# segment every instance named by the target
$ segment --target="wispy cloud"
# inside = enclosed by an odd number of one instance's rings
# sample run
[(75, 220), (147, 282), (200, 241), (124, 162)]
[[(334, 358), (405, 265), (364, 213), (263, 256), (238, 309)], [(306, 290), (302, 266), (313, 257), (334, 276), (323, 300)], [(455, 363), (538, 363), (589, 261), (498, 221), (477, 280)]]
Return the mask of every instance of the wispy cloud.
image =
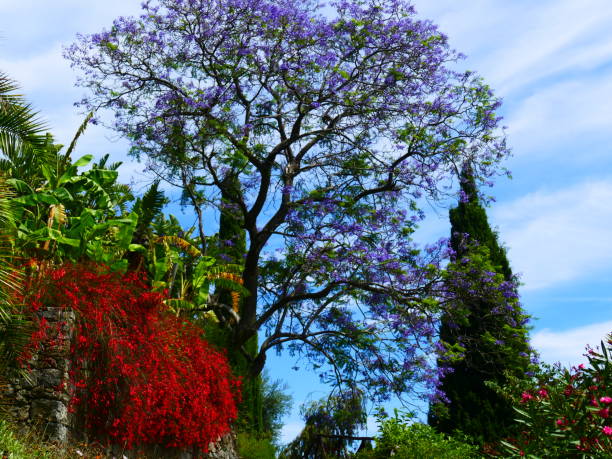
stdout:
[[(598, 135), (609, 132), (612, 127), (612, 106), (606, 102), (612, 99), (612, 71), (595, 77), (572, 81), (555, 83), (546, 88), (539, 90), (519, 103), (516, 109), (508, 115), (509, 134), (517, 156), (544, 150), (550, 153), (569, 142), (580, 142), (580, 139), (588, 140), (589, 136)], [(575, 153), (583, 155), (590, 152), (579, 150)]]
[(524, 288), (528, 290), (549, 287), (564, 282), (582, 278), (612, 267), (612, 260), (609, 255), (612, 251), (612, 208), (609, 204), (612, 200), (612, 180), (601, 180), (592, 182), (586, 182), (561, 190), (542, 190), (525, 195), (509, 203), (498, 205), (491, 212), (492, 221), (499, 227), (502, 238), (508, 245), (510, 258), (516, 271), (523, 273)]
[(3, 39), (0, 43), (0, 54), (14, 58), (38, 54), (58, 40), (68, 43), (74, 39), (77, 32), (82, 33), (92, 33), (100, 31), (101, 27), (111, 28), (112, 20), (121, 15), (129, 16), (139, 14), (141, 0), (112, 0), (83, 2), (79, 0), (55, 0), (51, 3), (38, 0), (0, 0), (0, 10), (3, 14), (0, 18), (0, 35)]
[(535, 333), (532, 336), (531, 342), (534, 348), (540, 352), (542, 360), (548, 363), (554, 363), (559, 362), (565, 366), (571, 366), (586, 362), (587, 358), (583, 356), (587, 344), (593, 347), (600, 345), (600, 343), (608, 334), (612, 332), (612, 321), (607, 321), (562, 331), (553, 331), (545, 329)]
[(545, 0), (537, 2), (522, 0), (510, 2), (479, 0), (468, 2), (458, 2), (450, 0), (431, 1), (415, 0), (418, 10), (426, 17), (435, 17), (442, 31), (449, 34), (452, 45), (469, 55), (467, 66), (481, 72), (501, 95), (506, 96), (515, 91), (524, 89), (536, 81), (573, 70), (591, 69), (609, 61), (612, 56), (612, 30), (609, 26), (612, 15), (612, 5), (606, 0)]

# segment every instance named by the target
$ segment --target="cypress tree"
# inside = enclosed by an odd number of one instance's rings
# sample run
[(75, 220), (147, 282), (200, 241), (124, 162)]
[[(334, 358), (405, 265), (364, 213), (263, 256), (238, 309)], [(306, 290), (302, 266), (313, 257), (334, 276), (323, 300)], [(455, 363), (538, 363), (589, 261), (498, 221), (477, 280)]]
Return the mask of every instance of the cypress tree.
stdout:
[[(430, 406), (429, 423), (442, 432), (449, 433), (459, 430), (481, 443), (489, 442), (512, 435), (514, 412), (509, 402), (496, 392), (487, 381), (500, 386), (505, 385), (507, 373), (520, 377), (528, 370), (530, 348), (528, 342), (527, 317), (521, 309), (516, 292), (517, 287), (504, 248), (500, 246), (496, 233), (490, 228), (485, 210), (479, 200), (476, 186), (469, 167), (465, 167), (461, 176), (462, 198), (457, 206), (450, 210), (451, 234), (451, 246), (455, 253), (454, 258), (449, 266), (448, 288), (453, 298), (453, 308), (443, 316), (440, 328), (440, 339), (448, 347), (458, 351), (463, 355), (460, 359), (444, 363), (453, 370), (442, 378), (440, 389), (446, 394), (449, 401)], [(461, 282), (456, 282), (456, 274), (460, 275)]]

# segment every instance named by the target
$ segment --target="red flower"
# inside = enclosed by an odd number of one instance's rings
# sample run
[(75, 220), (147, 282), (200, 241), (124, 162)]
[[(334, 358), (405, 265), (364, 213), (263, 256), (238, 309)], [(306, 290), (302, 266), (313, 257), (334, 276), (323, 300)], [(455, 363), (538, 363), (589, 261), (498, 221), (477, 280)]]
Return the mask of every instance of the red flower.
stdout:
[(71, 350), (73, 366), (70, 372), (70, 380), (75, 392), (69, 409), (84, 417), (84, 424), (96, 435), (130, 447), (142, 444), (157, 444), (180, 447), (197, 446), (206, 451), (209, 443), (229, 432), (231, 423), (236, 417), (240, 382), (232, 376), (226, 357), (203, 340), (201, 329), (176, 317), (166, 309), (161, 295), (149, 291), (144, 274), (139, 273), (111, 274), (99, 267), (67, 266), (59, 270), (51, 271), (45, 284), (37, 287), (31, 304), (47, 304), (74, 310), (78, 318)]

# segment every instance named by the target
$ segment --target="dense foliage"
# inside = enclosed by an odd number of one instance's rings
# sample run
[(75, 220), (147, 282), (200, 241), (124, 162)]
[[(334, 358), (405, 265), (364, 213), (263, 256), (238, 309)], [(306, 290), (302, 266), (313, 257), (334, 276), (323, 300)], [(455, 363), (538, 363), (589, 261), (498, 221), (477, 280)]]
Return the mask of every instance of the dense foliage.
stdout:
[(597, 349), (587, 349), (588, 364), (566, 369), (556, 366), (552, 367), (544, 366), (538, 373), (528, 380), (512, 378), (507, 386), (498, 389), (510, 397), (515, 409), (515, 417), (521, 426), (521, 431), (513, 438), (508, 439), (502, 443), (503, 457), (564, 457), (589, 458), (612, 457), (612, 336)]
[(478, 447), (473, 445), (466, 441), (467, 437), (459, 439), (437, 432), (430, 426), (412, 422), (410, 416), (401, 416), (397, 414), (393, 417), (380, 419), (379, 432), (375, 439), (376, 445), (373, 450), (360, 452), (354, 458), (359, 459), (386, 459), (390, 457), (401, 459), (465, 459), (481, 457), (478, 453)]
[[(150, 291), (143, 275), (137, 273), (113, 274), (93, 265), (65, 265), (45, 273), (41, 280), (30, 285), (34, 293), (26, 299), (35, 311), (47, 306), (65, 308), (77, 312), (77, 324), (70, 351), (73, 364), (68, 383), (74, 388), (72, 407), (84, 420), (86, 429), (99, 437), (130, 447), (146, 444), (158, 444), (175, 447), (197, 446), (206, 452), (210, 443), (228, 432), (237, 414), (238, 382), (232, 377), (227, 360), (220, 352), (211, 348), (203, 338), (201, 330), (170, 313), (164, 305), (162, 295)], [(35, 344), (55, 345), (37, 331)]]
[(512, 407), (510, 403), (487, 385), (487, 380), (501, 386), (506, 384), (508, 376), (521, 377), (528, 371), (531, 351), (528, 342), (527, 318), (518, 300), (518, 281), (512, 274), (504, 249), (498, 243), (496, 234), (490, 228), (485, 210), (480, 203), (475, 184), (468, 166), (462, 172), (461, 193), (462, 198), (456, 208), (450, 209), (452, 261), (448, 268), (447, 285), (450, 300), (453, 306), (443, 317), (440, 329), (440, 337), (444, 344), (458, 354), (457, 359), (450, 363), (450, 372), (442, 378), (440, 388), (448, 401), (431, 406), (428, 422), (442, 432), (449, 434), (457, 430), (461, 431), (482, 442), (489, 442), (509, 435), (514, 428)]

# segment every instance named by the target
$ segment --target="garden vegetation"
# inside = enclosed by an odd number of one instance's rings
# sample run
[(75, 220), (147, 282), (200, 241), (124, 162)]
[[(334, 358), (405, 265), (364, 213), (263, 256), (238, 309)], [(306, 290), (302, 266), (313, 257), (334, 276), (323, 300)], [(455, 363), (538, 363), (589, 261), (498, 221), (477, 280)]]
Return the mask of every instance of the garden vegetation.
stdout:
[[(509, 152), (497, 112), (501, 102), (476, 73), (458, 71), (460, 56), (431, 22), (419, 19), (408, 0), (333, 0), (325, 11), (311, 0), (145, 0), (139, 18), (118, 18), (104, 31), (81, 36), (65, 52), (87, 93), (79, 104), (89, 114), (67, 148), (56, 141), (7, 76), (0, 74), (0, 345), (4, 375), (27, 370), (27, 362), (41, 346), (54, 346), (41, 312), (49, 306), (75, 312), (75, 332), (70, 349), (73, 365), (64, 386), (72, 391), (71, 407), (80, 429), (98, 441), (138, 450), (141, 446), (197, 447), (202, 454), (221, 436), (234, 431), (241, 454), (247, 458), (293, 458), (609, 457), (612, 453), (610, 341), (589, 352), (589, 365), (574, 369), (538, 367), (527, 340), (527, 319), (518, 300), (518, 282), (487, 220), (479, 189), (498, 175)], [(270, 351), (304, 359), (331, 389), (327, 398), (304, 407), (305, 429), (292, 443), (279, 447), (280, 419), (291, 403), (278, 384), (262, 375)], [(88, 154), (73, 158), (76, 144), (90, 123), (106, 124), (131, 142), (131, 156), (145, 160), (155, 179), (140, 197), (118, 180), (120, 164)], [(446, 203), (459, 182), (459, 205), (451, 211), (452, 236), (423, 247), (411, 238), (423, 215), (423, 202)], [(358, 436), (369, 411), (394, 397), (405, 403), (420, 399), (431, 405), (430, 426), (419, 424), (410, 416), (379, 416), (379, 434), (371, 439)], [(190, 228), (166, 211), (165, 187), (176, 187), (196, 223)], [(21, 440), (0, 421), (0, 450), (20, 455)]]

